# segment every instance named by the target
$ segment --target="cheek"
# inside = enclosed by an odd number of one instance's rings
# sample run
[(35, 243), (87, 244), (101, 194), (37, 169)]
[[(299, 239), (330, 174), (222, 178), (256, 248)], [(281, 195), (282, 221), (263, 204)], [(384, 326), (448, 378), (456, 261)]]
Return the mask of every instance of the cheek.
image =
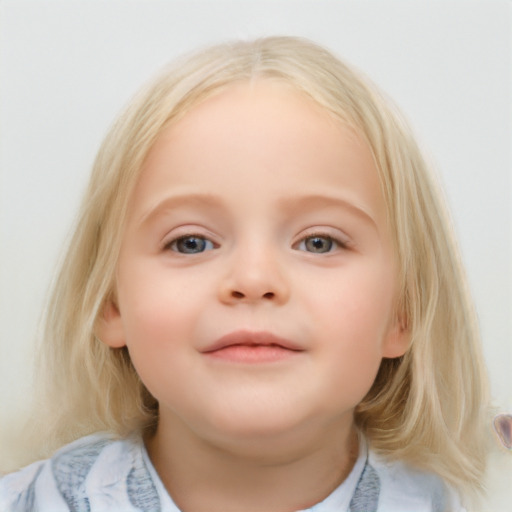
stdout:
[(144, 382), (148, 385), (146, 379), (151, 380), (152, 374), (159, 375), (163, 372), (168, 371), (181, 357), (180, 348), (193, 337), (193, 331), (195, 323), (193, 319), (193, 310), (190, 305), (194, 301), (188, 298), (186, 293), (177, 291), (177, 287), (169, 286), (164, 282), (154, 283), (134, 279), (134, 285), (120, 294), (120, 309), (126, 344), (135, 367)]
[(197, 284), (184, 279), (181, 272), (172, 272), (159, 262), (147, 262), (143, 260), (140, 264), (128, 266), (123, 269), (124, 275), (130, 277), (123, 280), (124, 286), (119, 288), (119, 301), (120, 311), (125, 324), (125, 331), (127, 335), (127, 342), (131, 341), (135, 343), (142, 336), (146, 337), (146, 342), (151, 343), (178, 333), (187, 323), (187, 318), (192, 315), (202, 299)]
[(380, 333), (364, 324), (366, 318), (361, 318), (362, 323), (357, 328), (347, 329), (345, 320), (355, 320), (354, 315), (349, 318), (340, 316), (338, 321), (334, 323), (327, 334), (331, 342), (330, 350), (325, 352), (323, 368), (326, 376), (324, 393), (331, 397), (332, 403), (341, 410), (356, 407), (366, 395), (373, 384), (382, 360), (381, 341)]
[(317, 315), (316, 324), (332, 332), (332, 334), (344, 337), (347, 343), (352, 343), (361, 349), (366, 345), (382, 339), (386, 334), (391, 324), (394, 300), (394, 285), (392, 272), (372, 267), (353, 268), (350, 272), (340, 272), (335, 278), (327, 279), (317, 287), (319, 293), (311, 294), (307, 308)]
[(191, 336), (190, 329), (185, 328), (183, 308), (179, 308), (180, 301), (142, 301), (125, 310), (125, 319), (126, 345), (133, 364), (141, 380), (153, 396), (160, 402), (172, 390), (179, 391), (184, 380), (183, 370), (189, 366), (188, 359), (190, 346), (183, 343)]
[(322, 341), (326, 346), (324, 365), (330, 375), (331, 387), (335, 394), (344, 389), (343, 394), (353, 400), (352, 405), (356, 405), (366, 394), (373, 383), (382, 359), (384, 341), (390, 329), (393, 306), (393, 293), (392, 280), (385, 274), (368, 271), (363, 273), (346, 275), (341, 279), (326, 284), (323, 288), (326, 293), (310, 300), (308, 309), (315, 312), (314, 322)]

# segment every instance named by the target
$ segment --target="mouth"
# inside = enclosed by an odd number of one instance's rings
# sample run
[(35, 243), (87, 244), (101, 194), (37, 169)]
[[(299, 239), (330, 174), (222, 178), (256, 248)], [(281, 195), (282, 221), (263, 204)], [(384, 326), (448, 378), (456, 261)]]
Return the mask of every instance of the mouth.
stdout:
[(212, 358), (231, 362), (242, 363), (264, 363), (275, 362), (290, 358), (304, 352), (304, 348), (292, 341), (267, 332), (235, 331), (218, 339), (211, 345), (202, 351), (203, 354)]

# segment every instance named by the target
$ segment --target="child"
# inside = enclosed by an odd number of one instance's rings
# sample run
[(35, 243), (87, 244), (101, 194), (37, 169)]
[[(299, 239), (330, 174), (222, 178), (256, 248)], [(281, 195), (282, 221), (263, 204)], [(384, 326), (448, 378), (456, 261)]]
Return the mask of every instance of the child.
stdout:
[(0, 480), (0, 509), (20, 511), (292, 511), (454, 511), (479, 490), (486, 459), (482, 423), (486, 405), (485, 376), (474, 315), (455, 246), (439, 195), (406, 125), (376, 91), (324, 49), (298, 38), (277, 37), (212, 47), (179, 62), (138, 95), (110, 131), (98, 155), (76, 229), (50, 304), (44, 340), (45, 400), (38, 401), (47, 418), (39, 423), (49, 450), (73, 440), (47, 460), (37, 462)]

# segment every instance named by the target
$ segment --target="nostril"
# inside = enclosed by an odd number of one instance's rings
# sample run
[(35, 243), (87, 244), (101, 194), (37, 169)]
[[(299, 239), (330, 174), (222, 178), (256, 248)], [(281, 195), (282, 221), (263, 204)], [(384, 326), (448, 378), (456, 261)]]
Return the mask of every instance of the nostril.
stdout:
[[(247, 296), (245, 294), (239, 291), (235, 290), (231, 292), (231, 296), (236, 299), (243, 299)], [(273, 292), (267, 292), (262, 295), (262, 298), (271, 300), (275, 298), (275, 293)]]

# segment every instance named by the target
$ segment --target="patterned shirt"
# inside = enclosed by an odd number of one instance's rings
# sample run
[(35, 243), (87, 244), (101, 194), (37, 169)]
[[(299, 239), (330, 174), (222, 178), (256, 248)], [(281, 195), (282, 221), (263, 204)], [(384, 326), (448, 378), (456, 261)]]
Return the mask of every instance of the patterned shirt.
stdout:
[[(82, 438), (58, 450), (51, 459), (36, 462), (15, 473), (10, 474), (0, 479), (0, 512), (179, 512), (152, 465), (141, 437), (118, 439), (104, 432)], [(326, 499), (306, 511), (313, 512), (446, 512), (463, 511), (455, 496), (436, 476), (415, 470), (401, 463), (385, 461), (374, 454), (361, 439), (359, 456), (349, 476)]]

